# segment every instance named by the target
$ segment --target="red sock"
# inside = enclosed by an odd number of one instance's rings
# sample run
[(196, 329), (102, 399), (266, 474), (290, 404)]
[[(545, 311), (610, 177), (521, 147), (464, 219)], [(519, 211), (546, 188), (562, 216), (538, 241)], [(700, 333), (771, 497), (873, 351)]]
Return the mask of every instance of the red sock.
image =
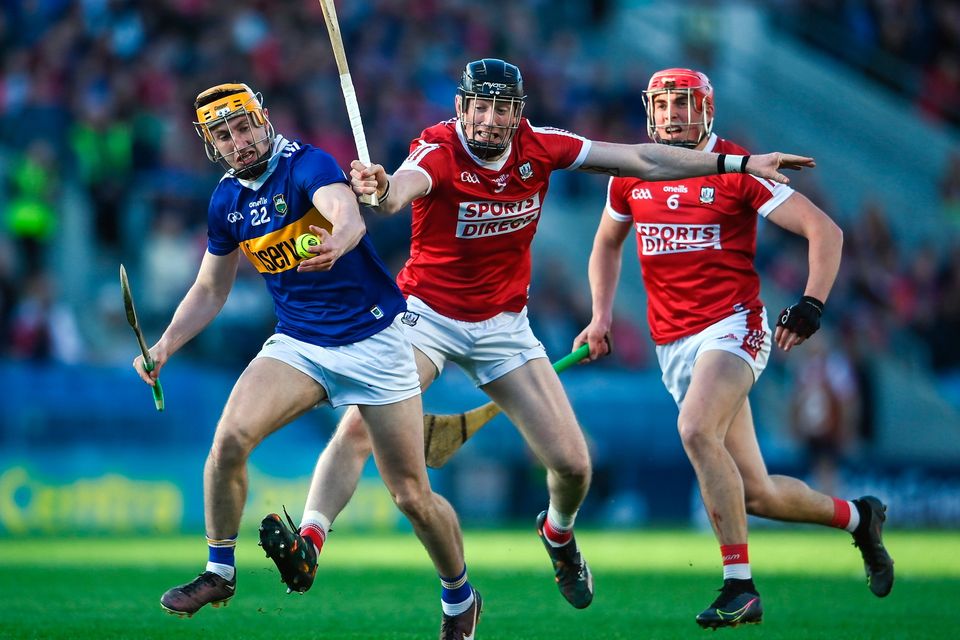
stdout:
[(834, 514), (830, 526), (838, 528), (846, 528), (850, 521), (851, 515), (851, 510), (848, 502), (835, 497), (832, 498), (834, 505)]
[(751, 573), (748, 555), (748, 546), (745, 542), (744, 544), (720, 545), (720, 549), (723, 563), (723, 571), (724, 579), (751, 579)]
[(547, 518), (544, 524), (543, 532), (545, 537), (556, 546), (562, 546), (568, 543), (571, 539), (573, 535), (573, 529), (558, 529), (554, 527), (549, 518)]
[(861, 513), (857, 503), (833, 497), (834, 513), (830, 525), (847, 531), (853, 533), (861, 523)]
[(321, 550), (325, 540), (325, 533), (321, 527), (312, 523), (301, 525), (300, 533), (303, 537), (311, 541), (315, 545), (318, 555)]

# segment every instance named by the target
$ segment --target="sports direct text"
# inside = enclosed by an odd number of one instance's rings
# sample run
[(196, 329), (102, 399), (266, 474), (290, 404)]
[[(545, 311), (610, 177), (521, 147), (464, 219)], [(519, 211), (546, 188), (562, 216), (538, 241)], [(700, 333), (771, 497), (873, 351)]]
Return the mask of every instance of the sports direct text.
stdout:
[(678, 224), (657, 224), (637, 223), (636, 227), (641, 248), (643, 255), (655, 255), (688, 252), (712, 249), (721, 249), (721, 237), (720, 226), (716, 224), (699, 225), (695, 224), (684, 225)]
[(459, 205), (456, 237), (469, 239), (499, 235), (515, 232), (538, 220), (541, 208), (540, 194), (536, 193), (530, 197), (520, 201), (510, 202), (484, 201), (463, 202)]

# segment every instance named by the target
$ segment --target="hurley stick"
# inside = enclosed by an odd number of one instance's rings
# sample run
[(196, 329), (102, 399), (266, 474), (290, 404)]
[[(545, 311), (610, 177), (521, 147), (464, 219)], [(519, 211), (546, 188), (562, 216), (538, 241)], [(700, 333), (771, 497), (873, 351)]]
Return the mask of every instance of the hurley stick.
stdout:
[[(358, 155), (358, 160), (366, 165), (371, 165), (367, 144), (355, 91), (347, 61), (335, 7), (333, 0), (319, 0), (325, 21), (340, 78), (341, 87)], [(369, 206), (375, 207), (380, 204), (375, 192), (374, 194), (360, 196), (360, 201)]]

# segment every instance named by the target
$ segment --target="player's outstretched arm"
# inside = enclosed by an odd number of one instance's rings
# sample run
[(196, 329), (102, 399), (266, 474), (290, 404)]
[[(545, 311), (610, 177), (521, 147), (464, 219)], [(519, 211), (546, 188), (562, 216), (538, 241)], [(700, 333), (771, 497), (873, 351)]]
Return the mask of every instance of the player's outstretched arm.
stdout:
[(431, 188), (430, 180), (421, 172), (408, 170), (398, 171), (391, 176), (386, 173), (382, 165), (376, 164), (366, 165), (356, 159), (352, 162), (350, 175), (352, 190), (359, 196), (367, 194), (376, 193), (380, 202), (374, 210), (388, 215), (395, 213), (407, 206), (412, 201), (426, 194)]
[(226, 301), (235, 279), (239, 262), (239, 249), (225, 256), (218, 256), (207, 251), (204, 256), (196, 279), (177, 308), (169, 325), (155, 345), (150, 348), (150, 353), (155, 362), (155, 366), (152, 372), (146, 372), (141, 355), (134, 360), (134, 366), (141, 378), (150, 383), (148, 378), (157, 379), (164, 364), (171, 356), (209, 324), (217, 315)]
[(770, 179), (783, 184), (789, 184), (789, 178), (781, 173), (778, 169), (801, 170), (805, 168), (814, 168), (816, 164), (815, 160), (809, 157), (776, 152), (766, 154), (746, 156), (745, 172), (756, 176)]
[(628, 145), (603, 142), (594, 142), (579, 170), (618, 176), (638, 177), (650, 181), (672, 180), (724, 173), (748, 173), (786, 184), (789, 180), (779, 169), (798, 169), (816, 166), (812, 158), (789, 154), (773, 153), (756, 156), (744, 156), (703, 152), (651, 143)]

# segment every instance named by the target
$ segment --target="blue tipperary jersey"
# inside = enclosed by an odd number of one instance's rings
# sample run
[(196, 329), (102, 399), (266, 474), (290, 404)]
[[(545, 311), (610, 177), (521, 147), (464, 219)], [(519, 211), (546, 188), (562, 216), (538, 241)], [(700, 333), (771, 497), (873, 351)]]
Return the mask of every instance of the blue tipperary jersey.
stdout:
[(356, 247), (339, 258), (330, 271), (301, 273), (296, 270), (301, 259), (295, 249), (295, 240), (301, 234), (310, 232), (310, 224), (335, 232), (331, 223), (313, 205), (312, 196), (318, 188), (335, 183), (348, 184), (345, 176), (332, 157), (322, 150), (277, 136), (274, 145), (274, 153), (264, 174), (255, 181), (240, 180), (227, 174), (221, 180), (211, 198), (208, 214), (208, 251), (215, 255), (224, 256), (240, 248), (257, 271), (261, 273), (273, 298), (277, 317), (276, 332), (319, 346), (336, 346), (357, 342), (386, 328), (405, 307), (405, 301), (366, 234)]

